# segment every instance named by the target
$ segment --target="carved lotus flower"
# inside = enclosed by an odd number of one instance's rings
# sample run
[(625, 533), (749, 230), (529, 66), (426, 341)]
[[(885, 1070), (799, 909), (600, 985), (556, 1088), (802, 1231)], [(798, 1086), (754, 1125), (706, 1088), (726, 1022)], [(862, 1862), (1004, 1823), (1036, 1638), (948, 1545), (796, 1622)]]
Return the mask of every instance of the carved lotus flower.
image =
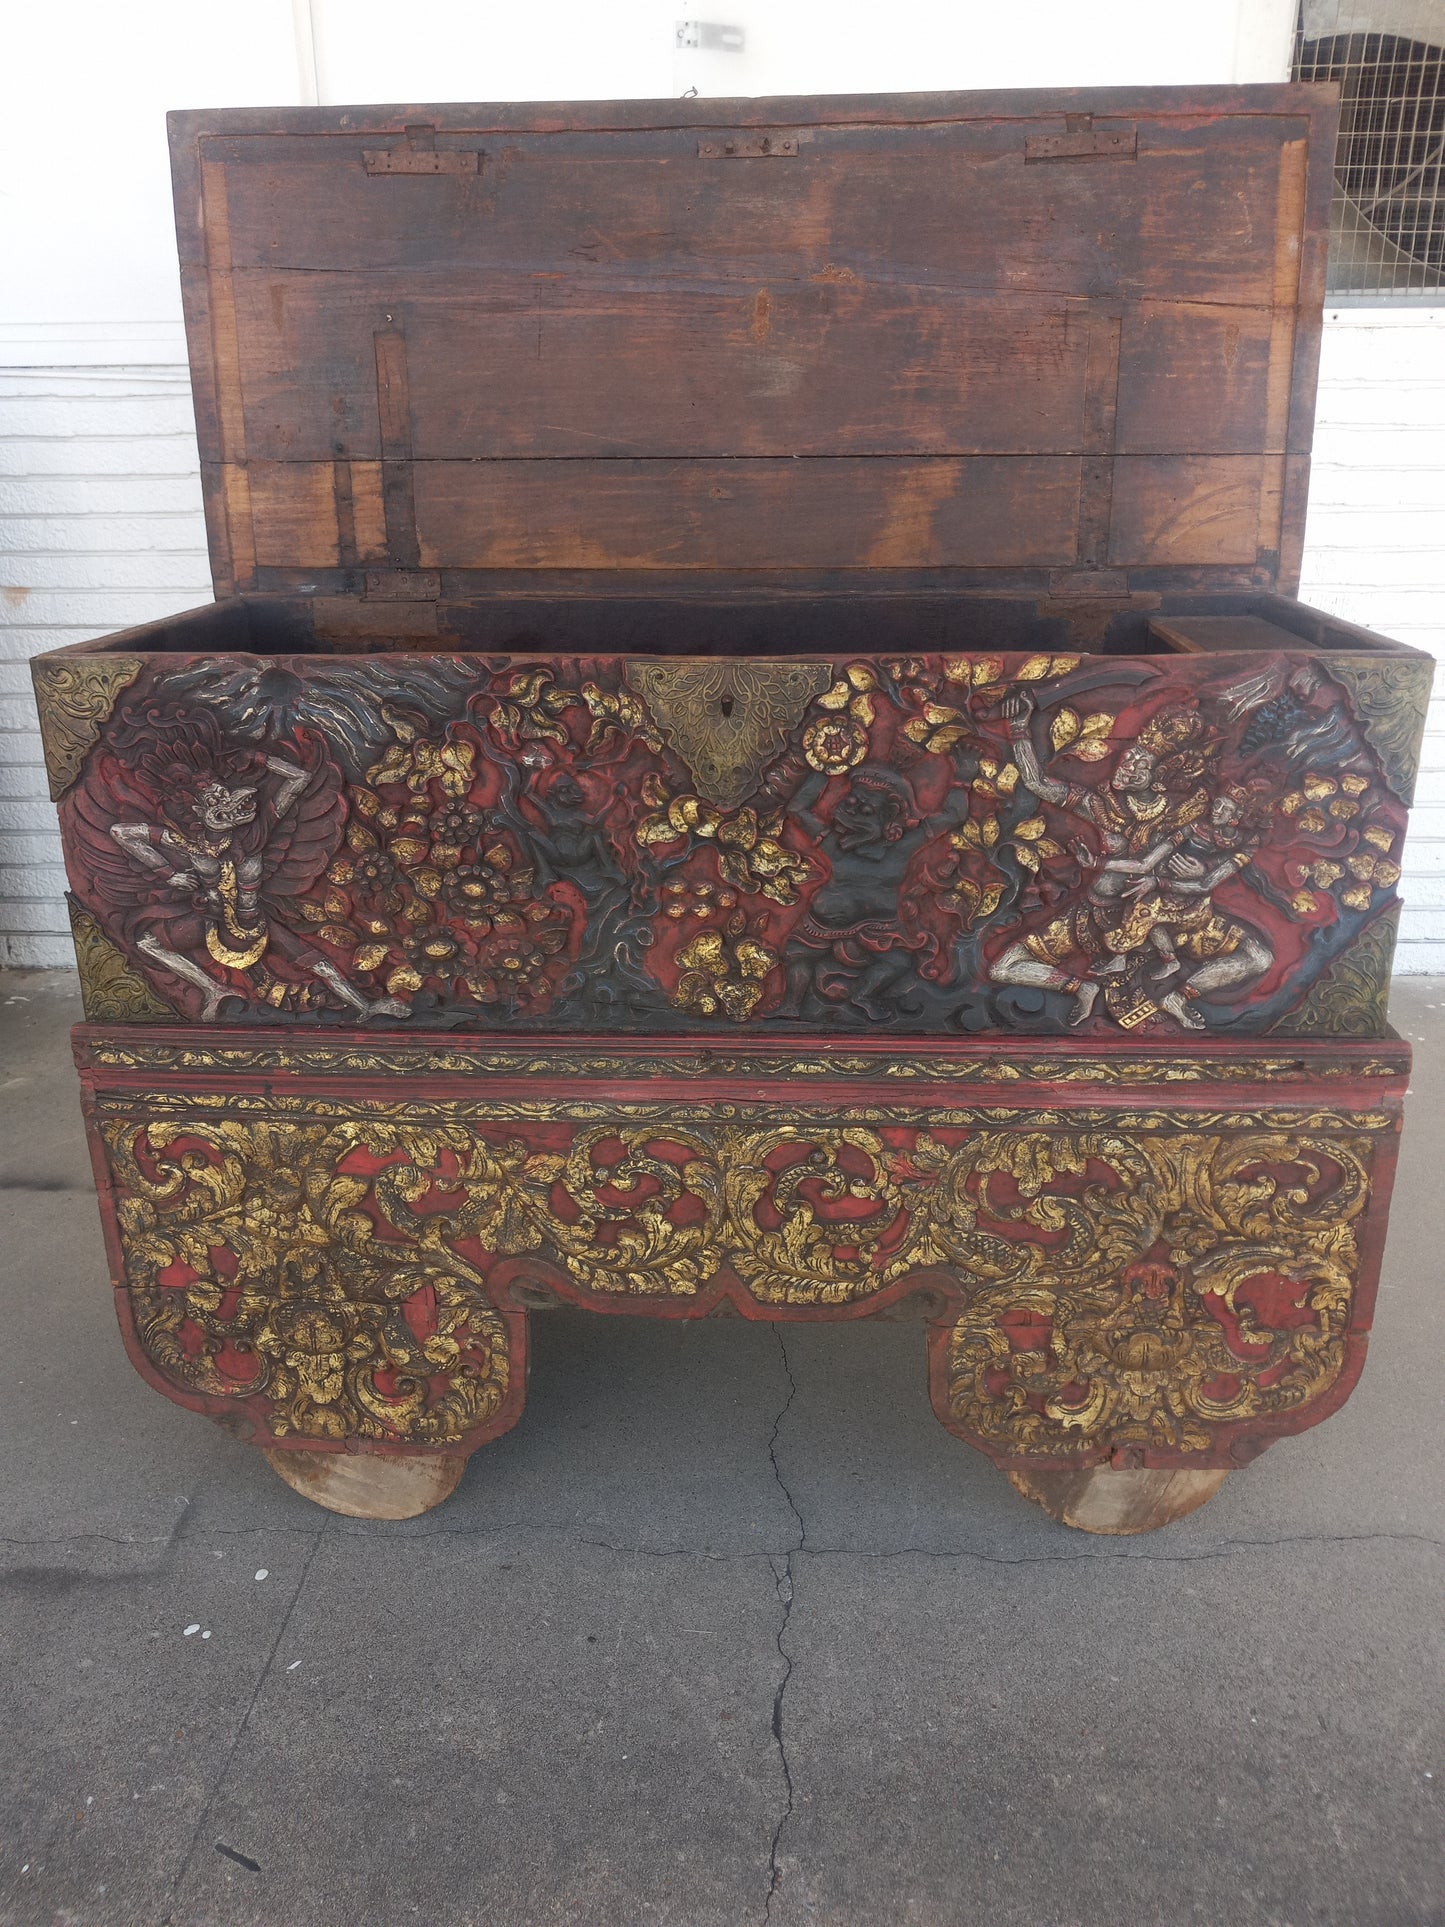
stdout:
[(849, 715), (823, 717), (810, 725), (803, 735), (803, 749), (806, 760), (814, 770), (830, 775), (842, 775), (862, 762), (867, 754), (868, 740), (864, 729)]

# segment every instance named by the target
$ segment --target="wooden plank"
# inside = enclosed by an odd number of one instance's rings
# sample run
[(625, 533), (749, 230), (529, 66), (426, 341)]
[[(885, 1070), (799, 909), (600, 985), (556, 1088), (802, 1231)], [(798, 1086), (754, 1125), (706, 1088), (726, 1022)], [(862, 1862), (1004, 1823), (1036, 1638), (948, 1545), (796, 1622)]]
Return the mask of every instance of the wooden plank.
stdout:
[(1115, 465), (1110, 561), (1118, 566), (1246, 563), (1256, 559), (1262, 458), (1255, 456), (1190, 456), (1120, 456)]
[(1267, 466), (1261, 481), (1259, 542), (1264, 558), (1278, 571), (1285, 526), (1288, 470), (1283, 453), (1288, 438), (1301, 262), (1301, 239), (1305, 207), (1307, 148), (1303, 138), (1286, 142), (1280, 150), (1278, 194), (1276, 215), (1274, 301), (1269, 354), (1269, 377), (1265, 401), (1265, 448), (1280, 451), (1280, 460)]
[(386, 561), (388, 555), (384, 500), (382, 482), (382, 464), (378, 461), (355, 461), (350, 462), (353, 520), (358, 558), (363, 564)]
[(199, 140), (284, 138), (304, 134), (317, 138), (401, 136), (408, 126), (424, 120), (440, 135), (520, 134), (565, 131), (626, 131), (663, 126), (685, 129), (789, 126), (801, 122), (822, 126), (917, 126), (945, 122), (1056, 119), (1062, 128), (1068, 116), (1111, 117), (1162, 123), (1226, 116), (1306, 116), (1328, 112), (1337, 100), (1337, 89), (1325, 84), (1276, 83), (1251, 85), (1246, 95), (1237, 85), (1212, 84), (1164, 89), (1154, 86), (996, 89), (746, 97), (721, 102), (714, 98), (499, 102), (398, 103), (339, 107), (259, 107), (171, 111), (167, 123), (178, 179), (183, 158)]
[(1108, 444), (1083, 422), (1094, 321), (1083, 301), (967, 296), (943, 288), (893, 289), (853, 280), (744, 285), (694, 274), (685, 288), (598, 280), (585, 286), (470, 273), (404, 286), (394, 277), (256, 272), (239, 278), (238, 300), (245, 317), (247, 430), (253, 456), (317, 461), (338, 454), (373, 458), (382, 453), (371, 358), (377, 317), (404, 316), (413, 451), (419, 460), (517, 456), (1066, 453)]
[(1298, 139), (1286, 142), (1280, 149), (1276, 217), (1271, 331), (1269, 345), (1269, 376), (1265, 399), (1265, 446), (1271, 450), (1284, 450), (1288, 431), (1292, 362), (1299, 285), (1307, 158), (1306, 142)]
[(356, 541), (355, 516), (350, 462), (338, 459), (333, 465), (333, 485), (334, 511), (338, 534), (338, 561), (343, 568), (352, 569), (358, 565), (359, 557)]
[[(1021, 457), (950, 460), (672, 461), (417, 463), (414, 476), (422, 566), (433, 568), (839, 568), (855, 562), (881, 569), (935, 566), (1056, 566), (1073, 560), (1079, 484), (1078, 460)], [(267, 465), (267, 480), (296, 465)]]
[[(209, 277), (203, 264), (187, 263), (181, 267), (181, 291), (198, 445), (201, 450), (215, 452), (220, 446), (219, 412), (216, 394), (216, 365), (213, 351)], [(203, 466), (203, 503), (212, 578), (217, 597), (234, 593), (234, 574), (224, 496), (219, 487), (206, 485), (217, 480), (217, 470), (212, 463)], [(194, 174), (194, 195), (199, 203), (199, 168)]]
[(1292, 593), (1297, 590), (1302, 566), (1309, 487), (1309, 468), (1322, 329), (1330, 210), (1334, 185), (1332, 161), (1336, 142), (1339, 103), (1332, 101), (1313, 116), (1302, 148), (1303, 182), (1295, 182), (1282, 167), (1281, 198), (1299, 211), (1300, 243), (1293, 293), (1293, 327), (1290, 346), (1286, 434), (1287, 457), (1280, 478), (1281, 495), (1273, 572), (1276, 585)]
[(1100, 303), (1092, 314), (1082, 430), (1091, 458), (1082, 462), (1076, 557), (1077, 568), (1086, 575), (1096, 572), (1107, 555), (1112, 511), (1113, 464), (1111, 455), (1116, 443), (1121, 334), (1121, 316)]
[(262, 465), (250, 470), (229, 467), (225, 470), (228, 492), (245, 486), (251, 515), (256, 562), (261, 566), (282, 566), (299, 561), (301, 565), (319, 568), (339, 566), (342, 560), (333, 467), (326, 463)]
[(705, 262), (757, 286), (843, 268), (883, 282), (1086, 295), (1106, 286), (1128, 295), (1269, 302), (1280, 122), (1238, 113), (1222, 119), (1140, 121), (1138, 159), (1134, 164), (1025, 165), (1026, 125), (1011, 118), (913, 127), (812, 125), (799, 130), (800, 152), (784, 164), (753, 167), (702, 159), (688, 130), (666, 127), (614, 133), (563, 132), (519, 137), (478, 175), (376, 180), (364, 171), (364, 138), (207, 144), (231, 162), (233, 256), (238, 267), (425, 271), (473, 268), (575, 276), (633, 271), (659, 286)]
[(1277, 440), (1271, 442), (1265, 416), (1265, 393), (1271, 354), (1271, 317), (1267, 309), (1151, 301), (1129, 307), (1124, 314), (1119, 377), (1118, 449), (1122, 453), (1251, 453), (1267, 447), (1283, 448), (1283, 423), (1277, 424)]
[[(227, 585), (238, 590), (249, 586), (254, 579), (255, 553), (244, 464), (246, 459), (245, 423), (240, 374), (242, 355), (235, 308), (231, 253), (227, 170), (214, 163), (202, 163), (200, 184), (206, 237), (210, 360), (213, 379), (206, 385), (214, 400), (217, 450), (225, 478), (222, 496), (226, 522)], [(198, 432), (210, 425), (206, 416), (198, 417)]]
[(1225, 616), (1155, 617), (1149, 623), (1149, 635), (1170, 649), (1183, 654), (1216, 653), (1240, 650), (1296, 650), (1305, 646), (1300, 636), (1251, 613)]
[(416, 515), (412, 482), (413, 438), (406, 339), (400, 329), (386, 328), (374, 333), (374, 349), (381, 463), (381, 480), (387, 556), (397, 568), (415, 568), (418, 558)]

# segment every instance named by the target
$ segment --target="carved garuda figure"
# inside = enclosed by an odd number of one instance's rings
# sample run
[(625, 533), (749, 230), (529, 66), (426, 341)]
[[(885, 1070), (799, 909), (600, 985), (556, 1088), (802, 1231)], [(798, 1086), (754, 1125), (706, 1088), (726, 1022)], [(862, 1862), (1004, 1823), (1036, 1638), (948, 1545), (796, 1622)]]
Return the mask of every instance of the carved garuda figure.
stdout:
[[(61, 807), (64, 832), (90, 879), (90, 899), (123, 949), (139, 953), (173, 993), (175, 979), (201, 992), (201, 1021), (215, 1021), (228, 997), (293, 1009), (313, 1007), (333, 997), (359, 1015), (407, 1016), (406, 1007), (390, 999), (370, 1002), (326, 959), (296, 936), (284, 919), (284, 905), (314, 889), (337, 846), (347, 814), (340, 774), (317, 741), (300, 731), (286, 746), (238, 747), (227, 744), (212, 714), (186, 708), (159, 709), (136, 700), (122, 707), (91, 765), (86, 783), (71, 790)], [(268, 954), (286, 966), (280, 976), (268, 967)]]

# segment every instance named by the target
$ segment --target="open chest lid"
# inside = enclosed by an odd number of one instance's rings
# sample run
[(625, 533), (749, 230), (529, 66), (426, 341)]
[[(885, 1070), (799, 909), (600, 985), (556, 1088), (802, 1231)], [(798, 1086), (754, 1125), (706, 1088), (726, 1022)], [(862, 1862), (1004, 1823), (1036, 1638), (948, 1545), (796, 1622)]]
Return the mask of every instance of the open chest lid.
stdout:
[(1156, 588), (1294, 589), (1299, 572), (1323, 282), (1336, 97), (1327, 87), (1275, 86), (604, 104), (257, 110), (173, 114), (171, 128), (182, 270), (216, 591), (465, 599), (492, 584), (664, 572), (685, 580), (912, 571), (971, 588), (1072, 597)]

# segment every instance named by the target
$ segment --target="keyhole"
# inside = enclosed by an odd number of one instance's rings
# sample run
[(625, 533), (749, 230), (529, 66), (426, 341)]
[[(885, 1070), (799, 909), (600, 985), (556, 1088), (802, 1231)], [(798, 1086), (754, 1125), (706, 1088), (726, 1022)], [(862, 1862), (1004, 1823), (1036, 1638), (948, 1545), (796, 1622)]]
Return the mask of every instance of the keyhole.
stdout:
[(720, 707), (723, 717), (730, 718), (733, 711), (734, 699), (731, 695), (720, 698)]

